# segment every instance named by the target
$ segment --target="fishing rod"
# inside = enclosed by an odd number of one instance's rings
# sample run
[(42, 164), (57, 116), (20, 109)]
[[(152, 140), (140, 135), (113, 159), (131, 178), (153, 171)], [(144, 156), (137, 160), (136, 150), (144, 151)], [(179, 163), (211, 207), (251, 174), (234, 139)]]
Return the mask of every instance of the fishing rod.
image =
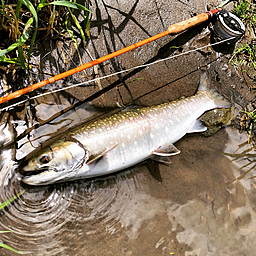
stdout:
[[(0, 108), (0, 111), (6, 111), (10, 109), (28, 101), (31, 100), (51, 94), (70, 89), (75, 87), (88, 85), (93, 83), (97, 81), (97, 80), (101, 80), (117, 75), (125, 73), (130, 72), (137, 69), (144, 68), (154, 65), (158, 63), (162, 62), (188, 54), (194, 52), (201, 50), (205, 48), (212, 47), (225, 43), (229, 43), (235, 39), (235, 37), (231, 37), (217, 42), (208, 44), (201, 47), (197, 48), (184, 52), (174, 55), (161, 59), (157, 60), (153, 62), (133, 67), (113, 73), (103, 76), (86, 81), (80, 83), (69, 85), (68, 86), (57, 89), (42, 93), (32, 97), (15, 103), (2, 108)], [(67, 109), (61, 111), (62, 114), (69, 110), (69, 106)], [(80, 105), (81, 101), (70, 108), (72, 108), (77, 106)]]
[(125, 53), (137, 48), (168, 35), (175, 35), (195, 26), (205, 22), (215, 14), (222, 10), (221, 8), (217, 8), (217, 9), (204, 13), (198, 15), (188, 19), (175, 24), (169, 26), (167, 30), (158, 34), (138, 42), (119, 50), (104, 56), (90, 62), (84, 64), (72, 69), (57, 75), (51, 77), (43, 81), (34, 84), (14, 92), (0, 98), (0, 104), (8, 101), (47, 85), (64, 78), (79, 72), (111, 59)]
[[(77, 67), (57, 75), (51, 77), (45, 80), (19, 90), (2, 97), (0, 97), (0, 104), (1, 104), (42, 87), (69, 76), (82, 71), (89, 68), (113, 58), (137, 48), (144, 45), (161, 38), (167, 35), (175, 35), (207, 21), (213, 16), (218, 17), (214, 22), (213, 31), (217, 37), (223, 40), (230, 38), (236, 38), (233, 40), (237, 40), (244, 34), (245, 28), (242, 22), (234, 15), (226, 11), (225, 12), (222, 8), (218, 8), (211, 11), (204, 13), (198, 15), (188, 19), (175, 24), (169, 26), (167, 30), (156, 35), (143, 40), (124, 48)], [(225, 3), (231, 0), (227, 0)]]

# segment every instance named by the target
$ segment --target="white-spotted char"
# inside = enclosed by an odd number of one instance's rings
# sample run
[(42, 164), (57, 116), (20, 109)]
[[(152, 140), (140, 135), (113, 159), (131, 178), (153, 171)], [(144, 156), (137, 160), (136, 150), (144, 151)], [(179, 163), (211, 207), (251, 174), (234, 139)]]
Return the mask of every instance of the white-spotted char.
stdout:
[(68, 134), (65, 140), (58, 140), (49, 147), (45, 149), (38, 155), (30, 160), (23, 170), (33, 174), (24, 178), (23, 182), (32, 185), (42, 185), (84, 178), (88, 178), (107, 174), (127, 168), (151, 157), (166, 157), (174, 155), (180, 152), (173, 144), (187, 133), (206, 131), (206, 129), (198, 119), (204, 112), (216, 108), (230, 107), (232, 105), (216, 92), (208, 89), (208, 78), (205, 72), (201, 77), (199, 88), (197, 93), (190, 97), (150, 107), (140, 108), (136, 108), (120, 112), (111, 116), (97, 120), (79, 127), (77, 130)]

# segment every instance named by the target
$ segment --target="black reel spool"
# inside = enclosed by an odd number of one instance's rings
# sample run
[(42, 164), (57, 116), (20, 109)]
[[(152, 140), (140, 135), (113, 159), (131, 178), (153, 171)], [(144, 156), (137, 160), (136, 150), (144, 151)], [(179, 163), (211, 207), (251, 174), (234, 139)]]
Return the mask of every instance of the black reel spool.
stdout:
[(245, 31), (245, 27), (241, 20), (238, 17), (228, 11), (222, 10), (216, 14), (215, 19), (213, 19), (212, 25), (212, 29), (214, 33), (215, 37), (218, 41), (227, 40), (232, 44), (234, 44), (244, 35)]

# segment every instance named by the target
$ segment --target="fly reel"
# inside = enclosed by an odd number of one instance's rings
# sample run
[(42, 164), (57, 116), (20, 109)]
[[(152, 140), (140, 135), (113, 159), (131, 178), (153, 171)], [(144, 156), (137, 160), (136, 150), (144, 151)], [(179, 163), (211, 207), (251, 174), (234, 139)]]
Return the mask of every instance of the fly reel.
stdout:
[(245, 31), (245, 26), (239, 18), (233, 14), (227, 11), (223, 10), (220, 10), (216, 15), (212, 22), (212, 28), (215, 37), (218, 41), (227, 40), (232, 44), (234, 44), (244, 35)]

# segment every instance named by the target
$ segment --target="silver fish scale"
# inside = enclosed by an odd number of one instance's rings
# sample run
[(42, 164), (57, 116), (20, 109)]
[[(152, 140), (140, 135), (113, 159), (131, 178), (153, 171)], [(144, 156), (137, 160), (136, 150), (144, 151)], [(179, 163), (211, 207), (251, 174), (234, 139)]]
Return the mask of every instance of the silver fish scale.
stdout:
[(130, 161), (135, 160), (138, 155), (138, 159), (149, 157), (153, 150), (166, 143), (173, 143), (186, 134), (195, 120), (203, 114), (207, 110), (212, 108), (212, 99), (204, 92), (198, 92), (195, 96), (155, 106), (126, 111), (115, 114), (109, 117), (97, 120), (85, 126), (76, 133), (73, 133), (72, 136), (79, 140), (90, 153), (97, 154), (115, 146), (117, 146), (107, 154), (122, 161)]

